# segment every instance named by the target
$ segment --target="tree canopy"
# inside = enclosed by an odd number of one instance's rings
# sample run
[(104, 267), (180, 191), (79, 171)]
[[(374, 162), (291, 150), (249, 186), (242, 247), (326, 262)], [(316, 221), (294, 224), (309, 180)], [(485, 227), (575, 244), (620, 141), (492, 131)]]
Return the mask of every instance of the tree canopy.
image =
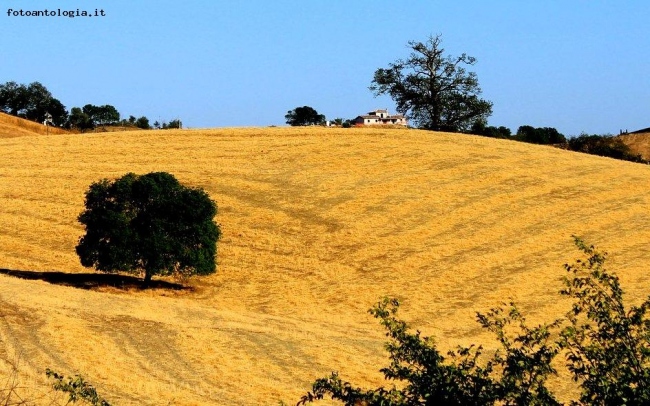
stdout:
[(212, 221), (218, 209), (205, 191), (186, 187), (180, 184), (173, 175), (163, 172), (156, 172), (143, 175), (129, 173), (114, 181), (104, 179), (91, 185), (86, 194), (85, 209), (77, 219), (85, 226), (86, 234), (80, 238), (76, 251), (84, 267), (93, 267), (102, 272), (115, 272), (144, 273), (144, 286), (149, 283), (153, 275), (204, 275), (216, 272), (215, 256), (220, 232), (219, 226)]
[(543, 127), (537, 128), (527, 125), (519, 127), (514, 138), (517, 140), (537, 144), (563, 144), (567, 142), (565, 136), (557, 131), (557, 129), (550, 127)]
[(135, 122), (136, 127), (143, 129), (150, 129), (151, 127), (149, 123), (149, 119), (145, 116), (141, 116), (143, 117), (139, 117)]
[(68, 118), (68, 127), (72, 127), (76, 128), (82, 132), (85, 132), (86, 130), (94, 128), (95, 126), (88, 114), (84, 112), (81, 108), (77, 107), (73, 107)]
[(83, 113), (86, 114), (94, 126), (103, 126), (115, 124), (119, 122), (120, 118), (120, 114), (114, 106), (110, 105), (106, 105), (98, 106), (90, 104), (86, 104), (82, 109)]
[(465, 70), (465, 65), (473, 66), (476, 62), (476, 58), (463, 54), (457, 57), (445, 56), (440, 35), (434, 37), (430, 37), (426, 43), (411, 41), (408, 44), (412, 51), (408, 59), (404, 60), (399, 59), (385, 68), (376, 69), (370, 89), (377, 95), (390, 95), (395, 102), (397, 111), (406, 116), (418, 127), (438, 131), (468, 131), (476, 121), (486, 122), (492, 111), (492, 103), (479, 98), (481, 91), (476, 73)]
[(53, 123), (58, 126), (66, 122), (68, 114), (66, 108), (58, 99), (54, 98), (49, 90), (39, 82), (33, 82), (27, 86), (10, 81), (0, 85), (0, 111), (16, 116), (39, 122), (44, 122), (47, 113), (51, 114)]
[(286, 123), (292, 126), (321, 125), (325, 123), (325, 116), (319, 113), (311, 107), (307, 106), (298, 107), (293, 110), (291, 110), (285, 115)]

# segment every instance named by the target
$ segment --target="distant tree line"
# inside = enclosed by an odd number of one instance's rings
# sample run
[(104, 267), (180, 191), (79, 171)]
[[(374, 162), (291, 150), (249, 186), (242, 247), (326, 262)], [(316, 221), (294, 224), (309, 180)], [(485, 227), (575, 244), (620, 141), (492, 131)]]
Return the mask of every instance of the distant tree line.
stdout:
[[(20, 84), (10, 81), (0, 85), (0, 111), (8, 114), (42, 123), (48, 118), (47, 114), (51, 115), (51, 124), (61, 128), (76, 129), (82, 132), (98, 127), (115, 126), (121, 126), (148, 129), (152, 128), (146, 115), (138, 118), (132, 115), (127, 119), (122, 119), (118, 110), (113, 105), (99, 105), (87, 104), (82, 107), (72, 107), (69, 113), (65, 107), (45, 86), (38, 82), (34, 82), (28, 85)], [(161, 129), (182, 128), (181, 120), (176, 119), (168, 123), (164, 122), (161, 124), (156, 121), (152, 127)]]
[(650, 164), (650, 161), (646, 160), (639, 154), (634, 154), (630, 149), (620, 138), (610, 135), (593, 135), (583, 134), (568, 141), (568, 149), (591, 154), (640, 163)]
[(153, 127), (153, 128), (158, 129), (181, 129), (182, 127), (182, 122), (178, 119), (174, 119), (176, 120), (172, 120), (168, 123), (164, 121), (161, 123), (157, 121), (154, 122)]
[(39, 82), (34, 82), (28, 85), (21, 84), (11, 81), (0, 85), (0, 111), (16, 116), (39, 122), (44, 122), (47, 113), (51, 114), (54, 125), (61, 126), (66, 122), (68, 115), (64, 105), (57, 99)]
[(515, 135), (512, 135), (510, 129), (502, 126), (498, 127), (492, 126), (488, 126), (483, 122), (476, 122), (471, 128), (468, 133), (495, 138), (508, 139), (535, 144), (554, 145), (564, 149), (617, 159), (646, 164), (650, 163), (638, 154), (634, 154), (630, 149), (620, 138), (610, 135), (596, 135), (582, 134), (579, 136), (568, 139), (554, 128), (550, 127), (541, 127), (537, 128), (527, 125), (520, 126)]

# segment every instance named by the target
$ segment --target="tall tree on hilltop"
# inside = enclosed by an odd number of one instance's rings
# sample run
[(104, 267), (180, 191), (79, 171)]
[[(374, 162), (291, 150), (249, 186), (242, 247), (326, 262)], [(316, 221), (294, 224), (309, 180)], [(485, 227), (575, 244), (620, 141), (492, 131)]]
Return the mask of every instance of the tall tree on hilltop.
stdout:
[(430, 37), (426, 43), (411, 41), (407, 45), (413, 50), (408, 59), (404, 60), (399, 59), (385, 68), (376, 69), (370, 89), (377, 96), (386, 94), (391, 96), (396, 103), (398, 112), (408, 116), (411, 121), (421, 128), (438, 131), (467, 131), (478, 120), (486, 121), (492, 112), (492, 103), (479, 98), (481, 92), (476, 74), (472, 72), (467, 72), (463, 65), (473, 66), (476, 62), (476, 58), (463, 54), (457, 57), (444, 56), (444, 50), (441, 46), (441, 36)]
[(9, 81), (4, 84), (0, 85), (0, 110), (11, 115), (17, 116), (26, 108), (28, 101), (27, 89), (25, 85), (17, 83), (13, 81)]

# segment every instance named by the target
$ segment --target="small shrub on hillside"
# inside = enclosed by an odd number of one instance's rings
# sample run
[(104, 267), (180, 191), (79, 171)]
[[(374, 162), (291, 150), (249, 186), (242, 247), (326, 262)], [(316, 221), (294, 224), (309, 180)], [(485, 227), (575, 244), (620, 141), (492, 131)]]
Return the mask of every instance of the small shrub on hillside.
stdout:
[(483, 354), (481, 346), (460, 347), (443, 355), (437, 348), (433, 339), (412, 331), (404, 321), (397, 318), (398, 300), (385, 298), (369, 311), (384, 325), (388, 339), (389, 365), (381, 370), (387, 380), (398, 383), (386, 387), (363, 389), (341, 379), (337, 372), (315, 381), (311, 390), (300, 399), (298, 406), (310, 403), (328, 396), (348, 406), (361, 405), (388, 405), (395, 406), (430, 405), (558, 405), (557, 397), (547, 388), (547, 378), (558, 374), (551, 364), (557, 355), (563, 355), (580, 393), (580, 401), (572, 401), (571, 405), (650, 405), (650, 320), (646, 314), (650, 304), (650, 298), (637, 307), (626, 309), (618, 277), (604, 269), (605, 254), (575, 238), (575, 244), (587, 257), (565, 267), (569, 274), (565, 279), (566, 288), (560, 293), (574, 300), (565, 320), (559, 319), (549, 324), (529, 327), (514, 304), (503, 305), (477, 317), (482, 327), (494, 333), (501, 346), (492, 357)]

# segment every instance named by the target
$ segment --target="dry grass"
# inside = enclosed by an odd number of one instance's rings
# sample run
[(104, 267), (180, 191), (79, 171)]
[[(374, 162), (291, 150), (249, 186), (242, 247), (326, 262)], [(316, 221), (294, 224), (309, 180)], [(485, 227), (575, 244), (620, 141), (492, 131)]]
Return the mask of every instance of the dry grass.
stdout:
[(169, 171), (184, 183), (205, 188), (217, 202), (224, 239), (219, 243), (218, 274), (191, 282), (192, 291), (98, 289), (86, 290), (0, 275), (0, 340), (5, 344), (0, 359), (19, 352), (23, 357), (22, 372), (39, 384), (46, 366), (65, 374), (81, 373), (115, 404), (276, 404), (279, 399), (294, 403), (314, 379), (335, 370), (356, 383), (370, 385), (380, 383), (378, 369), (386, 363), (383, 330), (365, 311), (385, 294), (403, 298), (403, 316), (426, 333), (436, 335), (442, 348), (490, 340), (475, 323), (473, 315), (512, 297), (533, 320), (552, 320), (568, 308), (558, 297), (563, 264), (577, 257), (569, 235), (576, 233), (611, 252), (610, 267), (618, 271), (632, 301), (647, 295), (650, 277), (643, 267), (650, 257), (650, 167), (535, 145), (463, 135), (384, 129), (267, 128), (263, 129), (178, 130), (45, 137), (26, 137), (0, 140), (0, 267), (15, 270), (89, 272), (79, 265), (73, 249), (82, 231), (75, 218), (82, 209), (84, 192), (92, 181), (129, 172)]
[(630, 149), (633, 154), (639, 154), (646, 160), (650, 159), (650, 133), (636, 133), (634, 134), (620, 135), (619, 137)]
[(29, 135), (43, 135), (50, 134), (48, 135), (68, 134), (68, 131), (54, 127), (46, 127), (39, 123), (16, 117), (0, 112), (0, 139), (17, 137)]

